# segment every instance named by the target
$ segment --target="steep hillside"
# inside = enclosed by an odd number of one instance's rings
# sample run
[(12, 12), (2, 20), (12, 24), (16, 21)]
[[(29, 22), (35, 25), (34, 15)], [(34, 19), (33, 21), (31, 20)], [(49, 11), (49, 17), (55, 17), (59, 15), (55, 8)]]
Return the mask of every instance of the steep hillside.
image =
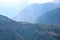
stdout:
[[(60, 40), (60, 26), (58, 25), (52, 25), (54, 24), (49, 25), (41, 24), (35, 24), (24, 22), (16, 22), (12, 20), (7, 17), (1, 15), (0, 18), (0, 40)], [(8, 20), (9, 20), (9, 21), (8, 22)]]
[(53, 24), (60, 25), (60, 8), (57, 8), (53, 10), (44, 14), (45, 15), (40, 16), (37, 21), (39, 22), (37, 23), (48, 24)]

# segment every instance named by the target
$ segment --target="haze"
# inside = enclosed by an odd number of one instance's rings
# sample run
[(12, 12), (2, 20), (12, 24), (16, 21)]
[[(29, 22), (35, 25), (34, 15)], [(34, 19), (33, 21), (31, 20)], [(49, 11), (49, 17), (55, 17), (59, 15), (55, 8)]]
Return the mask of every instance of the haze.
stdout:
[[(33, 4), (34, 3), (40, 3), (41, 4), (42, 3), (53, 2), (53, 0), (0, 0), (0, 14), (3, 15), (4, 15), (11, 18), (13, 17), (20, 12), (26, 7), (29, 5)], [(54, 0), (55, 2), (56, 2), (56, 0)], [(57, 2), (59, 1), (57, 0), (57, 1)]]

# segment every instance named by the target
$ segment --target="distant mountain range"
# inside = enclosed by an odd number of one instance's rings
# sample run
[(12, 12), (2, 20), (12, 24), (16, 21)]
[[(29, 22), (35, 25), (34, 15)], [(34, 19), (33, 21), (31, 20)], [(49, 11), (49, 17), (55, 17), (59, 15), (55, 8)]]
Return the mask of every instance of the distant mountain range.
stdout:
[(45, 13), (50, 11), (60, 6), (59, 4), (51, 3), (47, 3), (43, 4), (34, 4), (30, 5), (27, 7), (14, 17), (14, 20), (18, 21), (22, 21), (27, 22), (35, 23), (37, 18)]
[[(54, 24), (60, 24), (59, 22), (60, 22), (60, 18), (59, 18), (60, 17), (60, 7), (59, 7), (59, 4), (48, 3), (40, 5), (40, 4), (33, 4), (25, 8), (24, 10), (22, 10), (22, 12), (19, 13), (18, 15), (15, 16), (14, 20), (11, 19), (7, 17), (2, 15), (0, 15), (0, 40), (60, 40), (60, 25), (54, 25)], [(16, 20), (20, 22), (13, 21)], [(34, 23), (37, 20), (37, 23)], [(31, 22), (30, 24), (29, 22)], [(55, 8), (56, 8), (56, 9)], [(33, 23), (34, 23), (34, 24)], [(38, 23), (38, 24), (37, 24)], [(48, 24), (48, 25), (47, 25)]]
[(58, 8), (57, 8), (48, 12), (43, 15), (39, 17), (37, 21), (39, 22), (37, 23), (48, 24), (55, 24), (60, 25), (60, 7)]

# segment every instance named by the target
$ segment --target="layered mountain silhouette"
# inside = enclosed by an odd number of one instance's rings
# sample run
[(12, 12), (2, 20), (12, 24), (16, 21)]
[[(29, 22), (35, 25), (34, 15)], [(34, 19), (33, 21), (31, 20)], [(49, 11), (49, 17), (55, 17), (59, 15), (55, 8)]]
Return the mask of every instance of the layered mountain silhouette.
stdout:
[(20, 21), (29, 22), (33, 23), (37, 21), (35, 20), (40, 16), (46, 12), (47, 12), (56, 8), (59, 7), (59, 4), (51, 3), (39, 4), (35, 3), (37, 4), (28, 5), (30, 6), (27, 7), (14, 17), (14, 20)]
[(57, 8), (51, 11), (46, 13), (43, 15), (39, 17), (37, 21), (39, 22), (37, 23), (48, 24), (53, 24), (60, 25), (60, 7), (58, 8)]
[(51, 24), (53, 25), (38, 24), (34, 24), (25, 22), (17, 22), (12, 20), (5, 16), (0, 15), (0, 40), (60, 40), (60, 26), (56, 25)]

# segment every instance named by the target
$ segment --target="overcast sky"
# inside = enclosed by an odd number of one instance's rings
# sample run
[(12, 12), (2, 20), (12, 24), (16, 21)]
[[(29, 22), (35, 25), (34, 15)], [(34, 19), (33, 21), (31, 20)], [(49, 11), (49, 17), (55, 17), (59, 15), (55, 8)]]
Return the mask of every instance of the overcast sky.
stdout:
[(12, 17), (13, 17), (17, 14), (23, 9), (27, 6), (34, 3), (39, 3), (39, 4), (43, 3), (52, 2), (60, 2), (60, 0), (0, 0), (0, 14), (5, 15), (11, 18)]
[(60, 3), (60, 0), (53, 0), (55, 1), (53, 2)]

